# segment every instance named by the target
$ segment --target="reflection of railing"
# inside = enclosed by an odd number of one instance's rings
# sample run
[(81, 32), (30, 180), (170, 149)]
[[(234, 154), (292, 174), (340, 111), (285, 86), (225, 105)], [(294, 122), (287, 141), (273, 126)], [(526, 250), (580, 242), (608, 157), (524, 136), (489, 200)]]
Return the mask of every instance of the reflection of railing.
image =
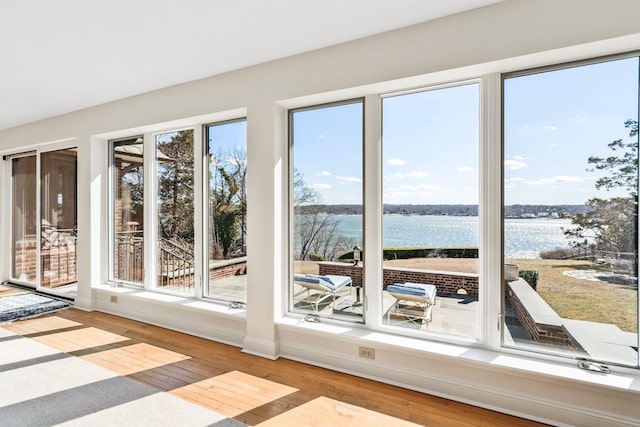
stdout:
[(184, 292), (189, 292), (194, 283), (194, 252), (190, 249), (163, 238), (159, 239), (159, 281), (161, 286), (169, 286), (173, 290)]
[(51, 288), (75, 282), (76, 280), (76, 256), (77, 234), (76, 229), (63, 229), (54, 227), (43, 223), (42, 230), (41, 261), (42, 275), (41, 285), (47, 287)]
[(141, 283), (143, 279), (143, 230), (138, 230), (134, 231), (116, 232), (116, 257), (115, 279), (121, 281)]

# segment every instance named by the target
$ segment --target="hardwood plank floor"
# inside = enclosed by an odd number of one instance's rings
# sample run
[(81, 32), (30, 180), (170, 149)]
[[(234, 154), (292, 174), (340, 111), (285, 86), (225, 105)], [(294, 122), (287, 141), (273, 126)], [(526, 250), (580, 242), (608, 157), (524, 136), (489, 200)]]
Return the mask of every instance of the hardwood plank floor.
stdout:
[(274, 426), (405, 426), (414, 425), (437, 426), (538, 426), (542, 424), (353, 376), (284, 359), (273, 361), (243, 353), (237, 348), (139, 322), (102, 313), (69, 309), (34, 319), (13, 323), (4, 328), (152, 386), (251, 425)]

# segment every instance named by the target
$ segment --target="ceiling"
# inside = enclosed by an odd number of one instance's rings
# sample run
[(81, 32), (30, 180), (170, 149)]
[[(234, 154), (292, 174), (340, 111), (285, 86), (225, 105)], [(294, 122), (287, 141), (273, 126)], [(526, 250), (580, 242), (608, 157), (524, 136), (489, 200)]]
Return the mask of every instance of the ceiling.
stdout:
[(76, 0), (3, 0), (0, 4), (0, 130), (153, 90), (360, 38), (498, 2), (502, 0), (153, 0), (120, 0), (98, 1)]

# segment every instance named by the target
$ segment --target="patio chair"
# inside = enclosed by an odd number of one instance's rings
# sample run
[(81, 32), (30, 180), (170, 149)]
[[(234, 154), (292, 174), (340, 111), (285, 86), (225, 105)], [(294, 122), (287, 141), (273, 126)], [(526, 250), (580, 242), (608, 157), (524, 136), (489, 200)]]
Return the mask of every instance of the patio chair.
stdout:
[(409, 322), (422, 324), (423, 320), (426, 324), (432, 320), (432, 310), (436, 300), (437, 289), (435, 285), (429, 284), (410, 283), (388, 285), (386, 291), (396, 299), (394, 303), (387, 313), (387, 323), (392, 315), (405, 318)]
[(316, 313), (319, 311), (319, 305), (331, 298), (331, 306), (335, 305), (336, 294), (347, 286), (352, 286), (352, 279), (348, 276), (330, 275), (294, 274), (294, 283), (304, 288), (294, 296), (296, 297), (307, 294), (298, 302), (303, 304), (310, 305)]

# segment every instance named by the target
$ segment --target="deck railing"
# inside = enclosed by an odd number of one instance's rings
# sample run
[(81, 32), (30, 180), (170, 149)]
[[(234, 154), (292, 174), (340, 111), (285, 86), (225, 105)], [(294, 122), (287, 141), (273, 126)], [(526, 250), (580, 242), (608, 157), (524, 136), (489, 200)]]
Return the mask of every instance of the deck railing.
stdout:
[(115, 234), (116, 256), (116, 280), (135, 283), (142, 283), (143, 279), (143, 230), (137, 230), (135, 231), (129, 231), (119, 232)]
[(162, 238), (159, 239), (159, 275), (158, 280), (160, 286), (168, 287), (172, 290), (180, 292), (190, 292), (195, 283), (194, 278), (195, 267), (194, 262), (194, 254), (193, 250), (172, 241)]

